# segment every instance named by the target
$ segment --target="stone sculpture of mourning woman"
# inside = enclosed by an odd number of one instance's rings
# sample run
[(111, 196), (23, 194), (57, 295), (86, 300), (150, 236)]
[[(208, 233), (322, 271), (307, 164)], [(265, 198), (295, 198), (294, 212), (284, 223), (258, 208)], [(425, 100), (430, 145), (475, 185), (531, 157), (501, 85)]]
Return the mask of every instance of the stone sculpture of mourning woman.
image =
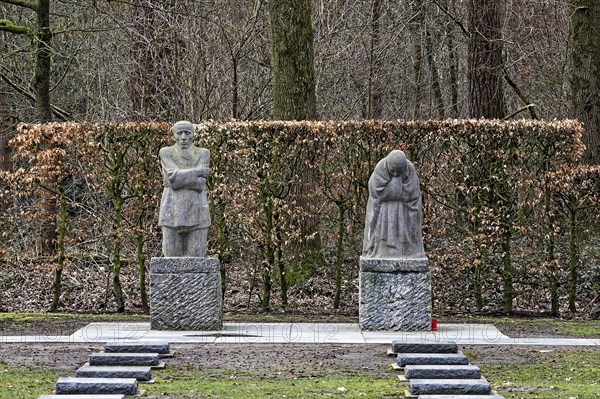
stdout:
[(397, 259), (401, 258), (416, 259), (425, 257), (422, 236), (422, 207), (419, 181), (413, 165), (401, 150), (394, 150), (377, 164), (368, 182), (369, 196), (367, 206), (362, 257), (366, 258), (389, 259)]

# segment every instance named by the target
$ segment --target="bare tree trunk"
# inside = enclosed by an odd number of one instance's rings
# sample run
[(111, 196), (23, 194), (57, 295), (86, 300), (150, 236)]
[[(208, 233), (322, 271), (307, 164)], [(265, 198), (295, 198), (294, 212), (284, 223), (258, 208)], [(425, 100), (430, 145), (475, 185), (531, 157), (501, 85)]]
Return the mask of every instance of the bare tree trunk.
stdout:
[(571, 18), (572, 30), (572, 48), (571, 52), (572, 68), (572, 96), (573, 115), (581, 121), (584, 125), (583, 141), (586, 146), (584, 157), (584, 162), (590, 164), (600, 164), (600, 34), (600, 3), (596, 0), (572, 0), (574, 11)]
[(436, 111), (436, 115), (438, 119), (444, 119), (445, 115), (445, 108), (442, 93), (439, 76), (437, 65), (434, 56), (433, 42), (430, 31), (428, 29), (426, 32), (426, 49), (427, 55), (431, 78), (431, 83), (433, 91), (435, 103)]
[(311, 120), (316, 118), (316, 104), (312, 17), (311, 2), (307, 0), (269, 0), (269, 16), (272, 47), (272, 99), (273, 119), (280, 120)]
[[(317, 118), (316, 105), (316, 88), (314, 66), (312, 8), (310, 0), (269, 0), (269, 18), (272, 54), (271, 62), (272, 86), (272, 102), (273, 120), (313, 120)], [(300, 222), (303, 237), (315, 236), (315, 239), (306, 239), (294, 245), (293, 251), (300, 255), (296, 266), (310, 275), (321, 265), (323, 260), (318, 220), (308, 213)], [(316, 184), (311, 178), (303, 159), (298, 159), (293, 167), (301, 180), (290, 189), (290, 200), (308, 209), (313, 208), (309, 194), (315, 191)], [(267, 309), (268, 298), (265, 285), (263, 309)], [(287, 282), (282, 280), (282, 288), (287, 286)], [(284, 273), (282, 279), (287, 278)]]
[(380, 58), (376, 53), (380, 43), (381, 28), (380, 24), (381, 14), (381, 0), (373, 0), (372, 4), (371, 27), (371, 35), (369, 61), (368, 94), (367, 115), (367, 119), (377, 119), (382, 118), (383, 112), (383, 99), (382, 84), (380, 75), (381, 69), (381, 62)]
[(448, 69), (450, 84), (451, 105), (452, 117), (456, 118), (459, 116), (458, 97), (458, 57), (455, 45), (453, 29), (454, 22), (449, 20), (448, 25), (447, 36), (448, 34), (447, 43), (449, 68)]
[(469, 116), (475, 118), (491, 118), (502, 119), (506, 114), (503, 84), (503, 73), (504, 65), (503, 56), (502, 19), (504, 12), (504, 0), (469, 0), (469, 9), (470, 32), (469, 49)]
[(180, 85), (178, 78), (180, 71), (180, 60), (182, 56), (182, 50), (179, 44), (177, 34), (177, 13), (172, 12), (175, 4), (166, 0), (133, 0), (131, 8), (132, 40), (130, 53), (132, 62), (131, 77), (129, 87), (129, 93), (132, 104), (132, 116), (137, 119), (168, 120), (181, 117), (184, 107), (181, 98), (177, 93)]
[[(52, 53), (50, 45), (52, 34), (50, 27), (50, 0), (39, 0), (38, 5), (36, 10), (38, 31), (36, 34), (36, 62), (34, 80), (34, 87), (36, 99), (36, 107), (38, 115), (38, 121), (44, 123), (52, 121), (52, 113), (50, 97), (51, 57)], [(57, 229), (57, 219), (58, 215), (56, 205), (57, 198), (53, 192), (48, 192), (40, 199), (43, 217), (42, 230), (41, 228), (42, 254), (48, 257), (52, 257), (56, 255), (58, 234)], [(44, 183), (51, 188), (56, 186), (56, 180)]]
[[(5, 171), (9, 171), (12, 169), (11, 154), (10, 148), (8, 147), (8, 143), (14, 134), (14, 119), (12, 113), (12, 107), (9, 101), (11, 92), (3, 80), (0, 79), (0, 170)], [(2, 200), (0, 204), (0, 209), (4, 209), (4, 200)]]
[(412, 20), (410, 26), (412, 37), (412, 81), (413, 87), (412, 110), (412, 119), (417, 119), (421, 117), (420, 113), (422, 102), (422, 96), (423, 74), (422, 68), (423, 60), (423, 42), (425, 15), (424, 3), (417, 1), (414, 6)]
[(34, 87), (36, 95), (36, 103), (39, 121), (42, 123), (48, 122), (52, 120), (52, 112), (50, 100), (51, 55), (52, 55), (50, 44), (53, 34), (50, 28), (50, 0), (39, 0), (37, 10), (38, 31), (36, 35), (37, 48), (36, 49), (36, 63), (34, 81)]

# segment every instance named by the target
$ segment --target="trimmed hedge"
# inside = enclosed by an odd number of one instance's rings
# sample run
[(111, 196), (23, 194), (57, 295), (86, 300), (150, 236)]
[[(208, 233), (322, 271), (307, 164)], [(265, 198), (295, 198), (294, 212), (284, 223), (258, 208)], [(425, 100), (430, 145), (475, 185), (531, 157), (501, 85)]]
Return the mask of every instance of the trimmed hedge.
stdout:
[[(247, 278), (262, 284), (262, 291), (248, 282), (226, 280), (243, 296), (259, 295), (264, 306), (271, 289), (271, 280), (287, 294), (284, 282), (299, 288), (309, 275), (320, 274), (336, 285), (330, 303), (356, 310), (357, 304), (344, 302), (353, 297), (361, 248), (368, 179), (377, 161), (394, 149), (403, 149), (416, 166), (421, 182), (424, 200), (424, 238), (433, 273), (434, 311), (520, 310), (557, 313), (568, 309), (593, 314), (599, 268), (597, 218), (600, 174), (598, 168), (577, 165), (583, 151), (581, 125), (574, 121), (527, 121), (450, 120), (444, 121), (208, 122), (196, 125), (198, 142), (211, 150), (210, 202), (213, 219), (210, 236), (210, 251), (222, 259), (225, 271), (243, 269)], [(2, 251), (6, 262), (31, 262), (51, 270), (69, 270), (69, 263), (84, 259), (108, 259), (114, 285), (122, 266), (136, 263), (141, 274), (139, 289), (124, 293), (130, 304), (144, 300), (146, 258), (160, 255), (160, 233), (156, 225), (161, 188), (157, 149), (171, 142), (168, 123), (92, 124), (21, 125), (14, 141), (16, 172), (4, 174), (6, 211), (2, 217), (4, 241)], [(52, 259), (38, 259), (41, 200), (57, 202), (59, 232), (63, 225), (62, 252)], [(317, 270), (306, 265), (314, 262), (297, 249), (321, 241), (324, 259)], [(295, 299), (293, 287), (289, 305), (297, 309), (310, 304)]]

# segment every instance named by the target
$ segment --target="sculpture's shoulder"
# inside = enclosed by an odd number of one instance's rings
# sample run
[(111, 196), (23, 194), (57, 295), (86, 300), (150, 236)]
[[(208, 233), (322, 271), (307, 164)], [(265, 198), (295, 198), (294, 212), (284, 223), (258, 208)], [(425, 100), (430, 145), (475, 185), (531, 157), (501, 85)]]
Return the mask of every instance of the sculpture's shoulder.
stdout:
[(201, 157), (210, 157), (210, 152), (207, 148), (199, 147), (195, 147), (195, 152)]
[(167, 147), (162, 147), (159, 151), (159, 156), (162, 158), (172, 158), (175, 151), (175, 146), (171, 146)]
[(195, 155), (200, 161), (205, 163), (209, 163), (210, 159), (210, 152), (207, 148), (199, 147), (194, 147), (194, 151)]

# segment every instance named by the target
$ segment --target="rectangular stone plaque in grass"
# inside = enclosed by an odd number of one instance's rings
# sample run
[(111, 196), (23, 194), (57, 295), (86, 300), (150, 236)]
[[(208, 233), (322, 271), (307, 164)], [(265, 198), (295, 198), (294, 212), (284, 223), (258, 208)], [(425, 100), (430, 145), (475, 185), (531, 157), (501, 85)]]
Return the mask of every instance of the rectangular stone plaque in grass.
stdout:
[(85, 378), (134, 378), (140, 381), (149, 381), (151, 378), (151, 366), (96, 366), (86, 365), (78, 369), (76, 373), (76, 377)]
[(458, 353), (458, 346), (456, 342), (446, 341), (432, 342), (412, 341), (394, 340), (392, 343), (392, 351), (396, 353)]
[(104, 347), (104, 351), (108, 353), (147, 353), (170, 354), (170, 346), (168, 342), (159, 342), (139, 341), (137, 342), (112, 342), (106, 343)]
[(469, 360), (465, 355), (461, 354), (417, 354), (409, 353), (407, 354), (401, 353), (397, 355), (397, 364), (402, 367), (409, 365), (469, 365)]
[(407, 379), (428, 379), (432, 378), (439, 379), (477, 379), (481, 378), (481, 373), (479, 367), (472, 365), (406, 365), (404, 369), (404, 374)]
[(458, 379), (414, 379), (410, 380), (410, 391), (413, 395), (436, 394), (462, 394), (466, 395), (481, 394), (485, 395), (491, 393), (491, 387), (488, 381), (484, 378), (478, 379), (468, 379), (464, 380)]
[(156, 353), (107, 353), (102, 352), (98, 353), (92, 353), (89, 357), (89, 364), (93, 366), (157, 366), (160, 362), (160, 356)]
[(135, 395), (137, 391), (137, 386), (138, 384), (136, 379), (108, 378), (88, 378), (62, 377), (57, 381), (55, 390), (57, 394), (61, 395), (68, 394), (116, 394)]

